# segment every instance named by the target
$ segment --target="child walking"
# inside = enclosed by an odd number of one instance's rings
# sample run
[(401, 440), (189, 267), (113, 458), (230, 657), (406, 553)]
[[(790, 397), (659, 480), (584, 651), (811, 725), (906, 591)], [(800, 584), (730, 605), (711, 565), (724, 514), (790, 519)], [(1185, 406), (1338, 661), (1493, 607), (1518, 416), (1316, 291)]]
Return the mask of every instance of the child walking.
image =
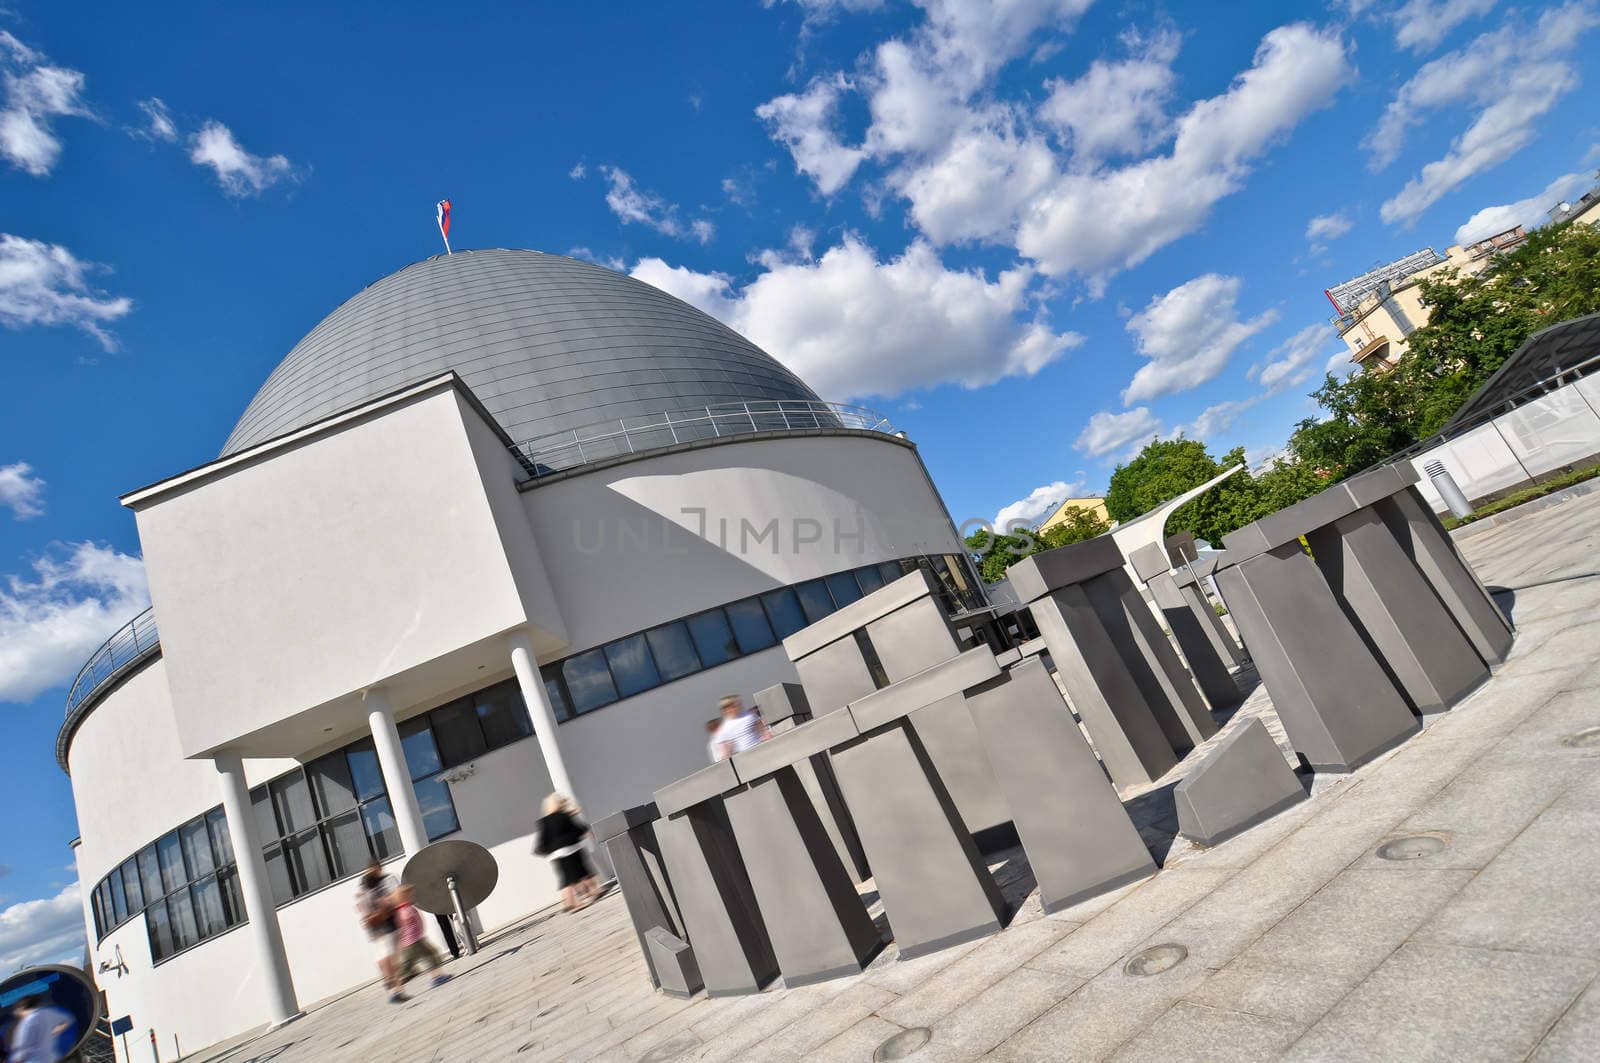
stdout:
[(429, 970), (436, 972), (431, 984), (437, 986), (448, 980), (448, 976), (436, 973), (443, 963), (438, 952), (426, 938), (422, 918), (413, 902), (413, 889), (403, 885), (395, 892), (393, 913), (396, 924), (399, 949), (394, 964), (394, 992), (390, 999), (401, 1003), (409, 998), (403, 993), (403, 987), (410, 978), (423, 972), (423, 964)]

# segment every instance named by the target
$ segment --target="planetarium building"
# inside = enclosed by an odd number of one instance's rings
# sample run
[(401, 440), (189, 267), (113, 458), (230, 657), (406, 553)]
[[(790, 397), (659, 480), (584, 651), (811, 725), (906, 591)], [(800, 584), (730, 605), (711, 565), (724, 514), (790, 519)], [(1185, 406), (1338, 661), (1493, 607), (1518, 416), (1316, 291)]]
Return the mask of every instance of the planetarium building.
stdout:
[(371, 950), (353, 914), (354, 877), (374, 856), (399, 873), (408, 855), (443, 837), (473, 840), (494, 853), (500, 881), (473, 917), (489, 933), (555, 901), (555, 878), (530, 846), (544, 796), (570, 791), (593, 818), (648, 800), (653, 790), (703, 765), (717, 698), (796, 678), (779, 640), (917, 566), (934, 575), (953, 614), (982, 604), (958, 535), (912, 443), (872, 412), (824, 401), (774, 359), (710, 317), (647, 285), (589, 263), (528, 251), (490, 250), (430, 258), (378, 281), (336, 309), (289, 352), (253, 398), (216, 459), (122, 497), (136, 519), (154, 604), (96, 652), (73, 685), (56, 753), (72, 779), (81, 833), (75, 849), (92, 955), (113, 1017), (129, 1016), (139, 1044), (151, 1030), (162, 1061), (276, 1021), (375, 978)]

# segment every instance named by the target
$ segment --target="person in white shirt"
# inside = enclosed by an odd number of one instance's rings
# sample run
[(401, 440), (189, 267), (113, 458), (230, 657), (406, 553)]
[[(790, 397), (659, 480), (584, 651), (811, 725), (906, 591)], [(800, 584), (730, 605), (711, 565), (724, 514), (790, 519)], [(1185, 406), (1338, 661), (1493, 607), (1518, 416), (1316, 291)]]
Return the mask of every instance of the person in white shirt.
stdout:
[(708, 753), (710, 761), (714, 763), (723, 759), (722, 749), (718, 734), (723, 722), (722, 717), (718, 716), (708, 720), (705, 725), (708, 737)]
[(719, 760), (747, 750), (772, 737), (772, 733), (755, 709), (747, 709), (738, 695), (729, 695), (722, 698), (720, 704), (723, 720), (714, 737), (713, 745)]

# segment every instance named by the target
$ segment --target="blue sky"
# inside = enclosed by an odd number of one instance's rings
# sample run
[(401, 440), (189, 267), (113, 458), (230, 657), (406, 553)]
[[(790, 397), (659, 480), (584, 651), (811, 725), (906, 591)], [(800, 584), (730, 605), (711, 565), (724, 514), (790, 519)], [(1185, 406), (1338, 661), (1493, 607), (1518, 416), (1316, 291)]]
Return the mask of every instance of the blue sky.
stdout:
[(661, 285), (737, 326), (831, 397), (885, 411), (915, 439), (956, 517), (1036, 516), (1065, 493), (1102, 489), (1113, 464), (1159, 430), (1267, 455), (1313, 407), (1305, 397), (1339, 348), (1321, 290), (1384, 260), (1525, 219), (1588, 187), (1600, 159), (1600, 128), (1593, 116), (1597, 0), (1539, 7), (1486, 0), (1224, 4), (1010, 0), (1000, 10), (965, 0), (817, 0), (708, 4), (308, 5), (79, 6), (11, 0), (0, 14), (0, 357), (11, 381), (0, 395), (0, 708), (9, 718), (0, 848), (0, 969), (72, 951), (78, 916), (66, 843), (76, 832), (68, 785), (52, 759), (66, 685), (90, 649), (144, 604), (136, 534), (117, 494), (211, 458), (271, 366), (330, 309), (372, 280), (439, 250), (432, 203), (454, 200), (456, 248), (504, 246), (582, 254)]

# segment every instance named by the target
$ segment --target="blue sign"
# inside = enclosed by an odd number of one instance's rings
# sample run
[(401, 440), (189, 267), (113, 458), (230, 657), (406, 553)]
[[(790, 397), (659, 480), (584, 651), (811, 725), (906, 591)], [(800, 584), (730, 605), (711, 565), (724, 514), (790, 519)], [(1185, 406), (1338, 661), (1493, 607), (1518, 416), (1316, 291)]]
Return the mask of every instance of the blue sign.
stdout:
[(118, 1036), (131, 1031), (133, 1027), (131, 1016), (123, 1016), (112, 1021), (110, 1029), (113, 1036)]

